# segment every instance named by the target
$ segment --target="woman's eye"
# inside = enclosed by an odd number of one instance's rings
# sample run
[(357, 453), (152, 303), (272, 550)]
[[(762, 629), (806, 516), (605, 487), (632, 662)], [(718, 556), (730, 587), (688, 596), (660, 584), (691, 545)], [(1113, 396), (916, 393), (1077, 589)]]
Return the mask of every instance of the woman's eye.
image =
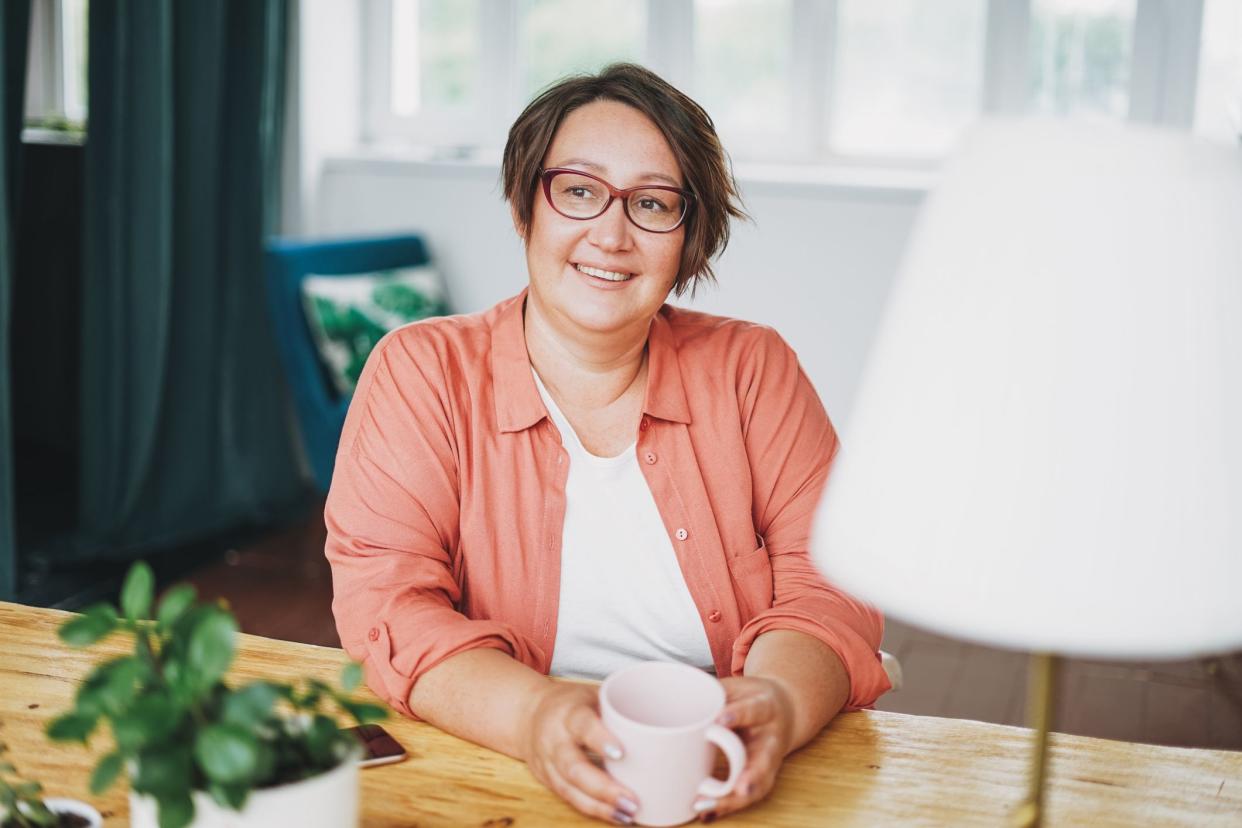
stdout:
[(561, 191), (562, 197), (575, 200), (591, 201), (596, 200), (600, 197), (596, 189), (586, 185), (566, 185)]
[(637, 207), (641, 210), (647, 212), (660, 213), (668, 211), (669, 207), (657, 199), (652, 197), (644, 197), (637, 200)]

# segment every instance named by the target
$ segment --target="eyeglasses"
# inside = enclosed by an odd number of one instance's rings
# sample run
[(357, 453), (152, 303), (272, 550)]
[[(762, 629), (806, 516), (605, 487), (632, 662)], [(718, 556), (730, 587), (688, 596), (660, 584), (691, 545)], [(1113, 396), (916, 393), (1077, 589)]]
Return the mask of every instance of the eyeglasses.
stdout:
[(631, 223), (643, 230), (655, 233), (668, 233), (678, 228), (684, 221), (693, 202), (693, 194), (686, 190), (670, 186), (649, 185), (627, 189), (618, 189), (602, 179), (578, 170), (562, 168), (550, 168), (541, 171), (543, 191), (550, 206), (561, 215), (574, 220), (588, 220), (602, 215), (611, 205), (614, 199), (621, 198), (625, 214)]

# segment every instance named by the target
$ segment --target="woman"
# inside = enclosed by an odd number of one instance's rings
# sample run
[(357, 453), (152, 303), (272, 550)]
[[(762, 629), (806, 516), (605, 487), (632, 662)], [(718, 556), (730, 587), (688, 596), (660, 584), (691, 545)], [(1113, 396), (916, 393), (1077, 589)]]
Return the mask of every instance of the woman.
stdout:
[(729, 697), (721, 722), (740, 729), (750, 754), (736, 791), (725, 799), (695, 804), (705, 821), (744, 807), (768, 794), (784, 756), (813, 737), (838, 711), (870, 705), (889, 685), (876, 654), (883, 631), (880, 615), (821, 580), (806, 555), (811, 522), (838, 441), (825, 413), (790, 348), (769, 328), (667, 307), (665, 299), (712, 275), (708, 261), (726, 245), (730, 218), (740, 216), (735, 187), (710, 120), (699, 106), (646, 69), (625, 64), (556, 84), (530, 104), (511, 129), (501, 171), (516, 230), (525, 241), (529, 287), (485, 313), (421, 322), (395, 331), (376, 347), (362, 375), (343, 432), (326, 512), (338, 627), (346, 651), (363, 663), (370, 686), (397, 710), (527, 762), (535, 776), (583, 813), (625, 825), (636, 810), (635, 796), (587, 759), (586, 751), (616, 756), (621, 750), (599, 720), (595, 686), (551, 681), (547, 674), (599, 678), (634, 659), (680, 660), (720, 675)]

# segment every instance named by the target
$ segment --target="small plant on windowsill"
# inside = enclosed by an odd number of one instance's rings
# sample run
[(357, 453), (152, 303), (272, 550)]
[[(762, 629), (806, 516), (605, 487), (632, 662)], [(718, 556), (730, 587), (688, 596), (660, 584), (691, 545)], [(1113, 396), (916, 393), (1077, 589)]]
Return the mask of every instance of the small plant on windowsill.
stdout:
[(8, 747), (0, 742), (0, 828), (99, 828), (101, 821), (100, 815), (90, 806), (75, 800), (55, 798), (42, 798), (42, 787), (39, 783), (18, 777), (16, 767), (4, 757)]
[[(224, 680), (235, 655), (238, 624), (224, 603), (198, 603), (192, 586), (176, 585), (164, 595), (152, 617), (154, 581), (151, 569), (141, 561), (131, 568), (123, 585), (119, 608), (106, 604), (95, 605), (60, 627), (60, 639), (73, 646), (86, 647), (118, 631), (133, 639), (133, 653), (101, 663), (82, 681), (72, 710), (52, 721), (46, 729), (51, 740), (86, 742), (102, 721), (110, 725), (115, 748), (100, 759), (91, 777), (91, 792), (101, 794), (125, 771), (130, 781), (131, 824), (177, 828), (208, 823), (225, 809), (240, 812), (229, 825), (304, 824), (298, 809), (312, 810), (316, 824), (357, 825), (357, 739), (339, 728), (332, 709), (361, 724), (386, 718), (384, 708), (351, 700), (347, 695), (359, 685), (362, 672), (356, 663), (345, 667), (341, 692), (314, 678), (287, 684), (259, 680), (234, 688)], [(326, 812), (339, 812), (339, 819), (329, 818)]]

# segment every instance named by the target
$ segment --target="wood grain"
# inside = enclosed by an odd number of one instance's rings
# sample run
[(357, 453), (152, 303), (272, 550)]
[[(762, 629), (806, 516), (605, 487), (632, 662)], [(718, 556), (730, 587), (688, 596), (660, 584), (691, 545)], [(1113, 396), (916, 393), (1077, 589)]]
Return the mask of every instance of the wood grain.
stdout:
[[(727, 825), (796, 827), (902, 825), (1001, 825), (1022, 797), (1030, 733), (1022, 728), (867, 710), (841, 716), (812, 743), (788, 759), (775, 792), (763, 803), (727, 819)], [(1242, 825), (1242, 753), (1152, 746), (1057, 734), (1052, 738), (1049, 825)], [(521, 763), (407, 719), (394, 719), (386, 725), (411, 754), (405, 762), (363, 771), (362, 825), (377, 828), (413, 826), (564, 826), (590, 823), (538, 784)], [(99, 799), (85, 794), (93, 752), (80, 747), (48, 743), (42, 734), (45, 723), (69, 706), (76, 683), (97, 660), (123, 651), (123, 640), (109, 640), (88, 653), (61, 646), (54, 630), (69, 614), (0, 603), (0, 739), (9, 743), (13, 760), (24, 773), (43, 782), (49, 795), (67, 795), (89, 800), (104, 813), (108, 827), (126, 825), (125, 795), (121, 784)], [(345, 658), (340, 650), (245, 636), (232, 679), (314, 677), (335, 682)], [(97, 737), (91, 748), (102, 754), (109, 740)]]

